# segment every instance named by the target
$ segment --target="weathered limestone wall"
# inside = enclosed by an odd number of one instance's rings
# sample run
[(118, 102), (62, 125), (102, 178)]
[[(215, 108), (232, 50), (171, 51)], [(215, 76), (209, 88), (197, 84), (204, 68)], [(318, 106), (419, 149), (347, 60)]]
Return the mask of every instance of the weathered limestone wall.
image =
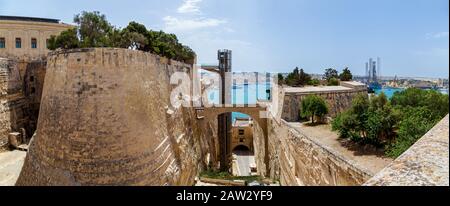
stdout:
[(27, 102), (25, 97), (22, 92), (22, 79), (19, 70), (18, 64), (14, 61), (4, 58), (0, 58), (0, 148), (4, 148), (7, 147), (8, 139), (8, 134), (12, 132), (20, 132), (21, 128), (25, 128), (28, 122), (27, 113)]
[(257, 174), (261, 176), (267, 176), (268, 170), (267, 172), (267, 167), (265, 159), (266, 151), (266, 145), (268, 146), (265, 141), (265, 135), (261, 127), (261, 126), (256, 123), (253, 127), (253, 142), (254, 148), (255, 162), (257, 166)]
[(301, 101), (306, 97), (311, 94), (320, 96), (325, 99), (327, 103), (329, 108), (329, 112), (328, 116), (335, 117), (339, 113), (346, 110), (351, 106), (351, 102), (354, 97), (359, 94), (363, 94), (367, 95), (367, 89), (364, 87), (361, 88), (357, 87), (351, 87), (338, 86), (334, 87), (327, 87), (323, 89), (319, 88), (288, 88), (284, 97), (284, 104), (282, 114), (283, 119), (289, 122), (296, 122), (300, 120), (300, 109)]
[(281, 185), (294, 186), (332, 186), (361, 185), (373, 175), (366, 170), (357, 166), (352, 162), (337, 153), (315, 141), (311, 138), (303, 134), (299, 131), (290, 127), (286, 121), (282, 120), (278, 122), (273, 119), (270, 122), (269, 134), (270, 162), (271, 178), (275, 179), (279, 179)]
[(388, 166), (377, 174), (363, 185), (369, 186), (449, 186), (449, 118), (448, 114), (445, 118), (419, 140), (414, 145)]
[[(340, 185), (360, 185), (373, 176), (370, 172), (363, 168), (361, 168), (351, 161), (338, 154), (338, 153), (314, 140), (314, 139), (303, 134), (296, 129), (290, 126), (288, 122), (282, 119), (286, 107), (284, 104), (288, 103), (285, 97), (288, 93), (283, 89), (278, 89), (278, 112), (274, 112), (272, 117), (268, 120), (268, 138), (267, 142), (269, 171), (266, 171), (268, 176), (272, 179), (279, 180), (281, 185), (290, 186), (297, 186)], [(257, 163), (258, 170), (265, 167), (262, 154), (256, 154), (255, 159)], [(255, 138), (262, 135), (259, 131), (255, 131)]]
[(40, 60), (38, 61), (31, 61), (26, 64), (25, 72), (23, 75), (23, 92), (26, 97), (27, 102), (28, 126), (27, 130), (29, 134), (27, 136), (31, 137), (36, 129), (37, 125), (38, 118), (44, 83), (46, 70), (46, 60)]
[(170, 101), (170, 93), (174, 86), (169, 84), (170, 75), (177, 71), (191, 71), (191, 66), (173, 61), (148, 53), (123, 49), (98, 48), (66, 51), (52, 54), (48, 57), (47, 68), (36, 135), (33, 139), (20, 176), (16, 185), (192, 185), (199, 170), (210, 164), (215, 165), (215, 146), (217, 142), (216, 126), (196, 120), (193, 108), (172, 108)]

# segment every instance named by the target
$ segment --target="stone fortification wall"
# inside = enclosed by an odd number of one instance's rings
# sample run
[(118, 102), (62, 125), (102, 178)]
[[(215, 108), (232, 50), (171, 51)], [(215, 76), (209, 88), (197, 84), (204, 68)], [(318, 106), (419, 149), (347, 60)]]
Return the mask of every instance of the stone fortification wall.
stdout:
[(22, 80), (17, 62), (4, 58), (0, 58), (0, 148), (6, 148), (8, 144), (8, 134), (12, 132), (21, 132), (21, 128), (25, 128), (28, 122), (27, 113), (27, 102), (25, 97), (22, 91)]
[[(278, 112), (274, 113), (272, 118), (268, 119), (268, 138), (267, 142), (269, 171), (265, 174), (272, 179), (279, 180), (282, 185), (293, 186), (305, 185), (306, 186), (329, 185), (361, 185), (374, 175), (365, 169), (358, 166), (353, 162), (347, 159), (327, 146), (325, 146), (304, 134), (296, 128), (290, 126), (288, 122), (282, 119), (286, 107), (285, 103), (292, 103), (286, 100), (285, 96), (289, 94), (289, 90), (278, 88)], [(258, 169), (265, 167), (262, 154), (255, 156)], [(255, 137), (262, 134), (255, 130)]]
[(215, 164), (215, 148), (217, 137), (214, 125), (196, 121), (194, 109), (188, 108), (172, 108), (170, 101), (170, 92), (175, 85), (170, 85), (169, 79), (171, 74), (177, 71), (193, 71), (190, 65), (168, 60), (149, 53), (123, 49), (98, 48), (55, 52), (48, 57), (47, 68), (36, 134), (32, 141), (21, 173), (16, 185), (192, 185), (199, 170), (210, 164)]
[(351, 106), (351, 102), (354, 97), (359, 94), (363, 94), (367, 95), (367, 89), (364, 87), (354, 87), (335, 86), (333, 87), (316, 87), (294, 88), (285, 88), (284, 104), (282, 114), (283, 119), (289, 122), (298, 122), (300, 119), (300, 106), (303, 99), (309, 95), (316, 95), (320, 96), (325, 99), (327, 103), (329, 108), (329, 112), (328, 116), (335, 117), (337, 114), (346, 110)]
[(279, 180), (281, 185), (296, 186), (318, 186), (322, 185), (329, 186), (360, 185), (369, 179), (373, 175), (365, 169), (359, 167), (353, 162), (340, 155), (329, 148), (317, 142), (312, 138), (307, 136), (294, 128), (290, 127), (288, 123), (284, 120), (278, 121), (271, 119), (269, 125), (269, 147), (270, 155), (269, 159), (270, 173), (271, 178)]

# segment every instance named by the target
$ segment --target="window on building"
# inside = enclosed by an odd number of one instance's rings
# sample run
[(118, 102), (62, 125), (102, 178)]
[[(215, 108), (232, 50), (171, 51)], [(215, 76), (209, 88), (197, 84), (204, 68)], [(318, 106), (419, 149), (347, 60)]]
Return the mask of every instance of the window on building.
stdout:
[(30, 76), (30, 82), (33, 82), (34, 80), (34, 76)]
[(244, 130), (243, 129), (239, 129), (239, 135), (244, 135)]
[(0, 38), (0, 48), (5, 48), (6, 44), (5, 46), (5, 38)]
[(243, 143), (245, 140), (245, 138), (240, 138), (239, 141), (241, 143)]
[(35, 92), (35, 88), (33, 87), (31, 87), (31, 94), (34, 94)]
[(16, 38), (15, 44), (16, 42), (16, 48), (21, 48), (21, 38)]
[(37, 39), (36, 38), (32, 38), (31, 41), (31, 48), (37, 48)]

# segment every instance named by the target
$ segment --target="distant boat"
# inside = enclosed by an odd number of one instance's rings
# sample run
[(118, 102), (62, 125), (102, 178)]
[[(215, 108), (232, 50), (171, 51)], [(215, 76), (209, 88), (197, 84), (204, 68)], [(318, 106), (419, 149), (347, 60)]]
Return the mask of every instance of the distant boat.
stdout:
[(373, 83), (369, 83), (368, 87), (369, 91), (373, 91), (382, 89), (382, 85), (377, 82), (371, 82)]
[(242, 89), (242, 87), (237, 85), (233, 85), (233, 89)]

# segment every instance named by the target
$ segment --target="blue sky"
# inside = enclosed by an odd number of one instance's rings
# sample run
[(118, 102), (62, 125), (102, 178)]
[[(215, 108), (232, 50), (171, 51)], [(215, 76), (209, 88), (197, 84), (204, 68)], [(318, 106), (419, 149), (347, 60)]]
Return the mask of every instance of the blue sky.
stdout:
[(148, 1), (130, 0), (122, 1), (90, 0), (65, 1), (49, 0), (34, 1), (14, 0), (0, 0), (0, 15), (15, 15), (56, 18), (72, 24), (73, 16), (83, 10), (92, 11), (97, 10), (107, 15), (108, 20), (113, 24), (122, 27), (132, 20), (140, 22), (152, 29), (175, 33), (183, 43), (193, 48), (198, 53), (198, 64), (212, 64), (217, 62), (216, 55), (217, 49), (225, 48), (233, 50), (233, 71), (287, 72), (298, 66), (311, 73), (322, 73), (325, 68), (331, 67), (341, 70), (347, 66), (356, 74), (364, 74), (365, 63), (370, 57), (382, 57), (382, 75), (390, 75), (428, 77), (449, 77), (449, 0), (220, 0), (152, 0)]

